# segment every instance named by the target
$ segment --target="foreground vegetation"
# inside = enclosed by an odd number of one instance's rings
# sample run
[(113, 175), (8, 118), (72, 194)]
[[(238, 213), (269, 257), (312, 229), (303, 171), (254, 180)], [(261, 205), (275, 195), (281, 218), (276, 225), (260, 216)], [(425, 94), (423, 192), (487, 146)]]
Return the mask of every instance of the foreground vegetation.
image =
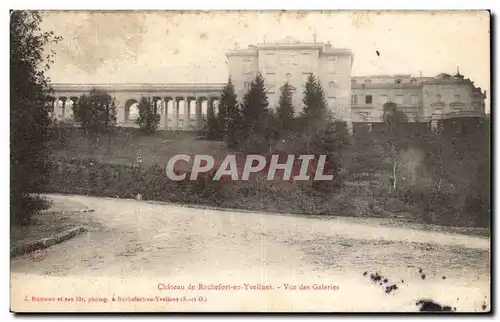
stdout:
[[(409, 124), (405, 115), (396, 104), (389, 102), (384, 105), (383, 121), (371, 132), (359, 127), (353, 138), (348, 133), (347, 124), (338, 118), (327, 105), (321, 82), (312, 74), (305, 82), (300, 114), (292, 104), (290, 84), (283, 84), (278, 106), (269, 106), (264, 78), (257, 73), (240, 103), (230, 79), (222, 92), (218, 112), (209, 108), (201, 139), (189, 133), (156, 132), (159, 120), (158, 109), (154, 99), (143, 97), (140, 102), (139, 130), (116, 128), (116, 100), (108, 93), (96, 88), (77, 99), (72, 107), (74, 119), (65, 124), (51, 119), (50, 86), (43, 73), (50, 65), (52, 56), (43, 57), (44, 46), (59, 39), (40, 30), (41, 16), (33, 12), (14, 12), (11, 18), (11, 219), (15, 223), (28, 222), (31, 215), (46, 206), (43, 201), (32, 197), (34, 193), (54, 192), (130, 198), (142, 193), (144, 199), (206, 204), (227, 207), (324, 215), (402, 216), (418, 221), (461, 226), (490, 226), (490, 135), (489, 122), (475, 119), (458, 119), (441, 121), (433, 131), (427, 123)], [(229, 153), (304, 154), (327, 155), (324, 172), (336, 178), (332, 182), (273, 183), (265, 181), (225, 183), (204, 180), (181, 182), (169, 182), (164, 174), (165, 163), (175, 154), (208, 154), (220, 159)], [(76, 121), (81, 128), (73, 128)]]

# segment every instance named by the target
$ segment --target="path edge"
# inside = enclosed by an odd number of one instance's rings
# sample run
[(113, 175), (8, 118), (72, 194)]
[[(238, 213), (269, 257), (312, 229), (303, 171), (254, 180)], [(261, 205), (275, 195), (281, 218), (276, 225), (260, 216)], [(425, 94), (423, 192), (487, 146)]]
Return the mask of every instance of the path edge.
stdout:
[(21, 245), (10, 247), (10, 257), (11, 259), (18, 256), (27, 254), (27, 249), (45, 249), (68, 240), (75, 237), (80, 234), (88, 230), (83, 226), (77, 226), (46, 238), (42, 238), (34, 241), (23, 243)]

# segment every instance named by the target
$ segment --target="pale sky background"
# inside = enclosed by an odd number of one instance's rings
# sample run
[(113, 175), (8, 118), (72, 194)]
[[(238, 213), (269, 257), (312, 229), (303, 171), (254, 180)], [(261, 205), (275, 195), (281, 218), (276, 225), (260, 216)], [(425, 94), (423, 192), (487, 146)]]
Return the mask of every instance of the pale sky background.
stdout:
[(238, 46), (244, 48), (251, 44), (281, 40), (289, 36), (303, 42), (313, 42), (315, 33), (318, 42), (330, 41), (333, 47), (348, 48), (354, 52), (353, 76), (380, 74), (405, 74), (434, 76), (442, 72), (455, 74), (458, 65), (460, 72), (488, 92), (487, 109), (489, 111), (490, 57), (489, 13), (481, 11), (405, 12), (306, 11), (300, 12), (258, 11), (220, 12), (183, 12), (148, 11), (118, 12), (54, 11), (45, 13), (43, 28), (53, 31), (64, 40), (55, 46), (56, 53), (55, 62), (49, 74), (53, 82), (90, 83), (227, 82), (228, 73), (224, 53)]

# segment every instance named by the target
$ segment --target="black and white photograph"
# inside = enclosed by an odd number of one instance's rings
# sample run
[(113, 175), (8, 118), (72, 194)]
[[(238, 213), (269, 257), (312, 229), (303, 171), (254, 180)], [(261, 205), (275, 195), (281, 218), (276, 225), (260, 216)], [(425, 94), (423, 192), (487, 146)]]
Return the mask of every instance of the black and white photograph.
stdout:
[(491, 13), (486, 10), (424, 11), (234, 10), (10, 10), (10, 117), (10, 311), (16, 313), (150, 312), (181, 313), (202, 312), (291, 313), (306, 312), (351, 313), (491, 313), (492, 164), (491, 159)]

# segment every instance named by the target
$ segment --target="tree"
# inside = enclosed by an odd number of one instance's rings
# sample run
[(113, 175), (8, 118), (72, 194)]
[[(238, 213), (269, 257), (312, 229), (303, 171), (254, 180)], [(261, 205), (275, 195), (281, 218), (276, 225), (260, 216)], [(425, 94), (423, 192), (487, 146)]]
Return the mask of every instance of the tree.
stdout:
[(279, 105), (276, 111), (277, 125), (278, 129), (277, 130), (279, 137), (287, 137), (294, 128), (294, 122), (295, 112), (294, 107), (292, 101), (292, 87), (287, 81), (281, 88), (281, 93), (279, 101)]
[(305, 143), (308, 146), (312, 144), (312, 140), (323, 130), (328, 126), (329, 121), (328, 120), (331, 116), (328, 110), (323, 90), (321, 84), (314, 75), (311, 74), (306, 81), (303, 97), (303, 109), (299, 118), (299, 127), (301, 132), (304, 137)]
[(158, 112), (156, 104), (152, 100), (151, 98), (142, 96), (138, 105), (139, 112), (139, 116), (136, 121), (142, 131), (148, 134), (153, 134), (158, 127), (160, 120), (160, 116)]
[(314, 186), (317, 190), (321, 190), (327, 192), (331, 192), (333, 188), (338, 188), (341, 184), (341, 179), (339, 177), (341, 166), (341, 158), (342, 152), (346, 145), (345, 139), (347, 130), (347, 127), (343, 121), (335, 121), (332, 117), (328, 117), (324, 128), (317, 132), (314, 136), (312, 142), (312, 152), (316, 155), (326, 155), (325, 165), (323, 171), (324, 174), (333, 175), (333, 180), (324, 182), (320, 181), (316, 182)]
[(401, 111), (399, 111), (397, 105), (392, 102), (386, 102), (383, 107), (383, 120), (386, 126), (387, 131), (385, 144), (391, 154), (393, 166), (392, 167), (392, 189), (396, 191), (398, 181), (397, 174), (399, 154), (408, 145), (407, 126), (408, 120), (405, 114)]
[(210, 140), (212, 140), (217, 139), (219, 131), (218, 128), (219, 124), (216, 116), (213, 109), (209, 106), (207, 109), (207, 116), (206, 125), (207, 131), (206, 138)]
[(229, 79), (227, 84), (222, 91), (219, 112), (219, 128), (221, 129), (225, 141), (230, 148), (235, 148), (238, 144), (240, 139), (242, 122), (241, 112), (237, 101), (237, 97), (231, 79)]
[(52, 90), (45, 73), (53, 62), (54, 52), (45, 53), (47, 44), (59, 42), (62, 38), (54, 36), (54, 32), (43, 32), (40, 27), (42, 16), (36, 11), (12, 11), (10, 25), (10, 181), (10, 198), (11, 206), (10, 211), (11, 223), (29, 223), (31, 215), (37, 212), (42, 204), (29, 194), (40, 191), (46, 181), (50, 169), (49, 164), (50, 152), (48, 146), (51, 122), (49, 114), (53, 111), (52, 105), (46, 103)]
[(349, 164), (349, 172), (352, 174), (367, 174), (370, 181), (374, 179), (374, 174), (378, 172), (382, 169), (383, 153), (383, 149), (377, 142), (367, 126), (361, 125), (355, 133), (355, 138), (354, 143), (352, 146), (352, 155)]
[(250, 88), (243, 98), (242, 111), (242, 137), (245, 142), (247, 142), (255, 148), (260, 148), (269, 143), (268, 140), (271, 130), (269, 125), (268, 102), (264, 79), (259, 72), (250, 84)]
[(116, 109), (114, 100), (107, 92), (97, 89), (92, 89), (89, 95), (82, 95), (78, 101), (78, 107), (74, 109), (75, 120), (81, 123), (87, 134), (89, 133), (93, 135), (95, 147), (99, 147), (99, 138), (101, 134), (108, 133), (110, 129), (114, 127), (116, 123)]
[(228, 82), (221, 92), (221, 98), (219, 106), (218, 117), (218, 129), (220, 133), (220, 137), (224, 138), (226, 135), (229, 118), (229, 110), (234, 110), (238, 103), (237, 98), (234, 87), (230, 78), (229, 77)]
[[(456, 119), (450, 119), (439, 122), (437, 130), (426, 134), (422, 137), (423, 149), (427, 152), (426, 165), (432, 174), (433, 184), (433, 195), (429, 199), (429, 203), (435, 203), (440, 196), (450, 196), (453, 204), (446, 203), (446, 210), (454, 209), (456, 214), (464, 217), (451, 217), (455, 222), (468, 225), (472, 222), (483, 226), (489, 224), (490, 208), (490, 161), (489, 122), (468, 118)], [(462, 223), (461, 220), (468, 220)]]
[(308, 78), (305, 85), (303, 100), (304, 107), (302, 112), (302, 116), (310, 123), (313, 123), (319, 120), (322, 120), (328, 117), (327, 114), (327, 105), (321, 83), (315, 76), (311, 74)]

